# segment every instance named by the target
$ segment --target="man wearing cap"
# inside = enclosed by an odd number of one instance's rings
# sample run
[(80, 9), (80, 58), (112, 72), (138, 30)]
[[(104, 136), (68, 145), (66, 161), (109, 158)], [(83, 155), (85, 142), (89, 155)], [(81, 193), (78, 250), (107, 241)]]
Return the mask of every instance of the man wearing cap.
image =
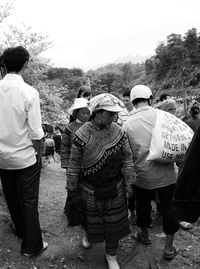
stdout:
[(0, 175), (4, 194), (15, 230), (17, 237), (22, 238), (21, 253), (28, 258), (38, 254), (46, 249), (48, 245), (42, 238), (38, 213), (38, 205), (39, 187), (41, 164), (41, 140), (43, 136), (43, 131), (41, 125), (41, 118), (39, 98), (37, 90), (25, 83), (22, 77), (27, 67), (29, 56), (29, 52), (24, 48), (20, 46), (6, 49), (3, 54), (3, 61), (8, 74), (0, 82), (0, 124), (1, 128), (0, 135)]
[(134, 86), (131, 91), (130, 98), (133, 104), (136, 109), (128, 120), (124, 123), (123, 127), (126, 131), (133, 154), (136, 176), (136, 181), (134, 185), (134, 189), (136, 197), (136, 202), (137, 224), (141, 230), (137, 235), (137, 239), (144, 244), (148, 245), (151, 244), (151, 240), (149, 236), (149, 232), (148, 228), (151, 223), (151, 201), (156, 192), (159, 198), (163, 219), (163, 230), (166, 235), (166, 242), (164, 250), (164, 257), (167, 259), (173, 259), (177, 252), (173, 245), (174, 234), (178, 229), (178, 225), (172, 213), (171, 206), (176, 180), (176, 175), (173, 163), (161, 163), (152, 161), (151, 163), (146, 163), (146, 158), (149, 153), (150, 144), (152, 135), (152, 131), (156, 120), (156, 110), (151, 107), (152, 101), (152, 93), (149, 87), (142, 85)]

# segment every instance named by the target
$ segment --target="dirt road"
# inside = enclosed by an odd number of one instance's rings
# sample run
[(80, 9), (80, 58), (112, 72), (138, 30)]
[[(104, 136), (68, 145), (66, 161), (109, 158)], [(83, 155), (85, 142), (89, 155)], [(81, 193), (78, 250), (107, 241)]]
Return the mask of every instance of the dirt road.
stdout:
[[(42, 169), (40, 192), (40, 198), (39, 205), (41, 225), (45, 241), (49, 242), (49, 247), (46, 251), (36, 258), (28, 259), (20, 255), (20, 241), (14, 235), (12, 231), (9, 218), (0, 186), (0, 269), (52, 269), (56, 268), (61, 269), (106, 269), (107, 267), (104, 256), (105, 252), (104, 248), (104, 244), (99, 244), (94, 246), (88, 251), (82, 249), (81, 244), (81, 240), (83, 233), (80, 227), (71, 228), (67, 227), (67, 222), (63, 210), (66, 196), (65, 187), (65, 171), (61, 169), (59, 164), (52, 161), (48, 168)], [(161, 220), (154, 217), (154, 224), (151, 230), (153, 242), (151, 246), (146, 247), (138, 243), (131, 235), (125, 238), (120, 242), (119, 257), (119, 261), (122, 269), (137, 269), (156, 268), (165, 269), (169, 268), (173, 269), (177, 268), (184, 269), (200, 268), (200, 223), (196, 223), (193, 229), (188, 231), (180, 230), (175, 237), (175, 244), (179, 252), (175, 259), (170, 262), (165, 261), (162, 256), (162, 250), (164, 246), (164, 239), (161, 234), (162, 230), (160, 224)], [(135, 226), (131, 228), (133, 234), (137, 231)]]

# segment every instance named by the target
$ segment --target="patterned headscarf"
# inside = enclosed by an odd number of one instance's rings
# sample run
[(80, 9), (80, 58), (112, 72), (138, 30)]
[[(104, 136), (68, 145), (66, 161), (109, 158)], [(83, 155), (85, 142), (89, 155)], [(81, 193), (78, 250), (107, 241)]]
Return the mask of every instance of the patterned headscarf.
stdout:
[(122, 111), (125, 107), (123, 103), (123, 102), (113, 95), (108, 93), (102, 93), (92, 98), (89, 102), (89, 108), (92, 115), (95, 111), (101, 110), (105, 110), (113, 112), (118, 112)]
[(166, 111), (166, 112), (170, 112), (172, 110), (176, 110), (176, 104), (175, 100), (171, 99), (166, 99), (168, 100), (165, 100), (155, 105), (154, 108), (160, 109)]

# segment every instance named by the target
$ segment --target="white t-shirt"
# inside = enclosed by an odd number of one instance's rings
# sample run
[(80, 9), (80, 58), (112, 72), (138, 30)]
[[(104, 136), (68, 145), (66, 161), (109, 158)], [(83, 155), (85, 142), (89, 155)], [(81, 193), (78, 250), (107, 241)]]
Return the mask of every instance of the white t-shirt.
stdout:
[(31, 140), (40, 140), (44, 135), (41, 124), (41, 117), (39, 97), (38, 91), (26, 83), (20, 75), (14, 74), (7, 74), (0, 82), (0, 168), (10, 170), (26, 168), (32, 165), (36, 162), (36, 153)]

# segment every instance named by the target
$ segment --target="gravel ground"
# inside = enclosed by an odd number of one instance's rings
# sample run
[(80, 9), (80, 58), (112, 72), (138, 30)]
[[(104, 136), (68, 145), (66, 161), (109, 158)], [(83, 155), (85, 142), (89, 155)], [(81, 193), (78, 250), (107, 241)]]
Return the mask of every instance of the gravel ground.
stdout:
[[(105, 249), (103, 243), (95, 245), (88, 251), (81, 248), (81, 240), (83, 233), (80, 227), (68, 228), (66, 218), (63, 213), (63, 209), (66, 197), (65, 184), (65, 171), (60, 168), (60, 164), (52, 161), (47, 167), (42, 169), (40, 191), (40, 199), (39, 203), (40, 219), (44, 240), (49, 243), (49, 248), (43, 253), (37, 257), (30, 259), (20, 256), (20, 241), (13, 234), (7, 210), (0, 185), (0, 269), (52, 269), (56, 268), (61, 269), (106, 269), (107, 265), (105, 259)], [(164, 239), (161, 226), (161, 219), (153, 213), (153, 226), (151, 233), (153, 244), (147, 247), (135, 241), (134, 236), (137, 230), (136, 226), (131, 227), (132, 233), (121, 241), (118, 257), (121, 269), (137, 269), (156, 268), (165, 269), (169, 268), (174, 269), (176, 268), (185, 269), (191, 268), (196, 269), (200, 268), (200, 222), (195, 223), (192, 229), (187, 231), (182, 229), (175, 235), (175, 245), (178, 250), (178, 254), (173, 260), (169, 262), (163, 259), (162, 252), (164, 245)]]

